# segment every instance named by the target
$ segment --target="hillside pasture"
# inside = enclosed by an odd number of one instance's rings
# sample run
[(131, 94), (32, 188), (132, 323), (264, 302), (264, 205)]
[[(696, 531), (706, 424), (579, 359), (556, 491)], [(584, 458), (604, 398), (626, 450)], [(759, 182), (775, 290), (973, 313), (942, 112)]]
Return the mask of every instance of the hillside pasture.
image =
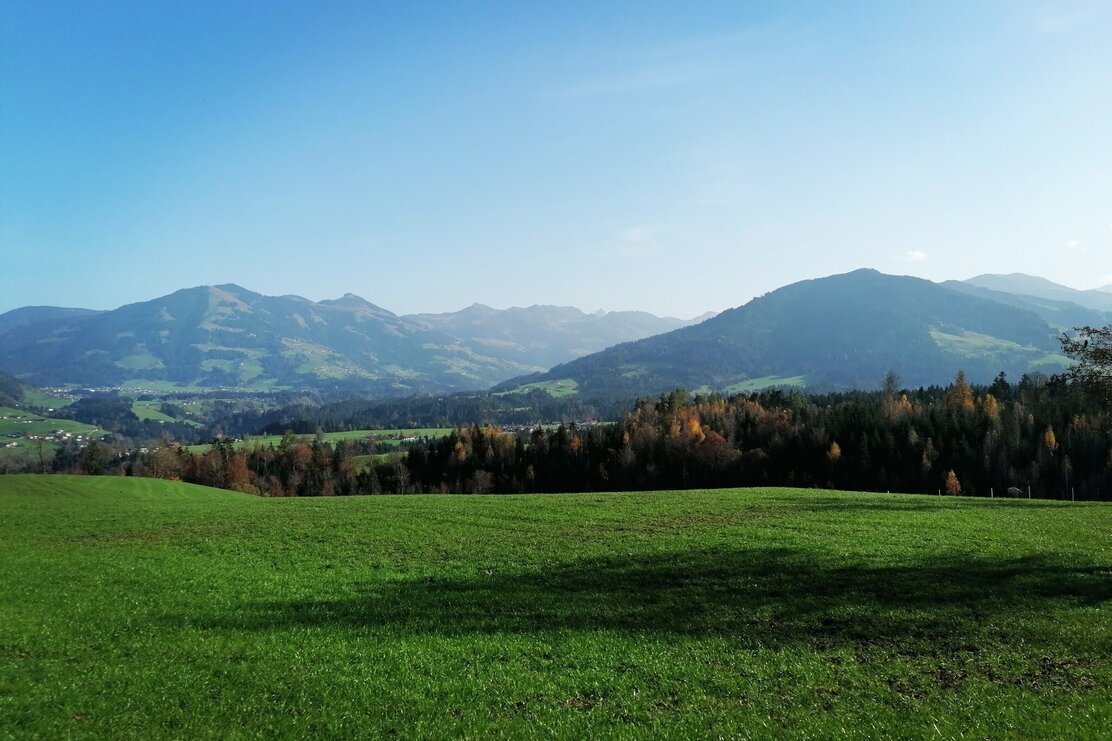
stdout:
[[(365, 429), (322, 433), (321, 437), (326, 442), (332, 443), (344, 440), (370, 440), (388, 446), (399, 447), (406, 438), (425, 437), (444, 437), (451, 433), (454, 428), (400, 428), (398, 429)], [(256, 447), (278, 446), (283, 438), (280, 434), (266, 436), (250, 436), (233, 442), (237, 450)], [(194, 453), (205, 453), (212, 444), (198, 444), (200, 445), (183, 446), (187, 450)], [(298, 440), (307, 442), (315, 439), (316, 435), (297, 435)]]
[(543, 381), (521, 385), (505, 391), (495, 392), (494, 396), (504, 396), (514, 394), (524, 394), (536, 390), (544, 391), (553, 398), (568, 398), (579, 393), (578, 383), (572, 379), (557, 379), (559, 380)]
[(43, 438), (44, 449), (48, 451), (48, 457), (52, 457), (55, 451), (68, 440), (79, 438), (83, 440), (102, 435), (104, 432), (93, 426), (71, 420), (46, 417), (28, 410), (0, 406), (0, 458), (4, 458), (36, 452), (37, 441), (29, 438), (33, 436)]
[(1102, 738), (1112, 729), (1112, 505), (903, 496), (778, 489), (532, 496), (407, 496), (270, 500), (164, 481), (114, 477), (0, 476), (0, 735), (7, 737), (320, 736), (474, 738), (593, 737)]
[(132, 411), (141, 420), (151, 420), (168, 423), (181, 422), (196, 427), (202, 427), (201, 422), (187, 418), (178, 418), (168, 415), (162, 411), (163, 402), (159, 401), (136, 401), (132, 403)]

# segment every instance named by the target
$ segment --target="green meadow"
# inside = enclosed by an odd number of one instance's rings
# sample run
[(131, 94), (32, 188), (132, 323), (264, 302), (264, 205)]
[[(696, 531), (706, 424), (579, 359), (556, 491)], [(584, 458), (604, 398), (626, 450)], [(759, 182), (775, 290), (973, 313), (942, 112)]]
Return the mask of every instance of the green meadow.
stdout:
[[(455, 428), (409, 428), (407, 429), (365, 429), (322, 433), (321, 438), (326, 442), (337, 442), (343, 440), (361, 440), (370, 439), (388, 446), (399, 446), (405, 437), (444, 437), (451, 433)], [(270, 435), (268, 436), (252, 436), (236, 441), (233, 446), (238, 449), (255, 447), (278, 446), (282, 439), (283, 435)], [(183, 447), (187, 450), (194, 453), (204, 453), (210, 448), (211, 444), (200, 444)], [(298, 435), (298, 440), (311, 441), (317, 436), (311, 435)]]
[(117, 477), (0, 476), (0, 737), (176, 737), (623, 738), (1102, 738), (1112, 734), (1112, 506), (775, 489), (532, 496), (438, 496), (266, 499), (171, 482)]
[[(29, 439), (25, 436), (51, 436), (52, 440), (43, 443), (43, 447), (52, 456), (62, 443), (53, 440), (55, 431), (60, 430), (73, 436), (80, 435), (84, 437), (103, 435), (102, 431), (93, 426), (71, 420), (50, 418), (28, 410), (0, 406), (0, 458), (19, 455), (29, 455), (36, 452), (36, 441)], [(14, 442), (14, 447), (6, 447)]]
[(546, 391), (552, 398), (565, 398), (576, 395), (579, 391), (577, 381), (570, 379), (560, 379), (560, 380), (536, 382), (522, 385), (506, 391), (496, 392), (493, 396), (502, 396), (525, 393), (536, 390)]

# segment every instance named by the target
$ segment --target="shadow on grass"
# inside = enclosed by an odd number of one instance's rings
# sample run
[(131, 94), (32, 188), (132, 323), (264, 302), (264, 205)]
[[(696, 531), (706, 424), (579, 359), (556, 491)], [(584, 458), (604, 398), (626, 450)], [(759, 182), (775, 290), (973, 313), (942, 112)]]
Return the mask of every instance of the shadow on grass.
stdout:
[(395, 627), (408, 631), (447, 635), (566, 630), (623, 630), (645, 633), (727, 636), (751, 646), (772, 646), (798, 643), (829, 646), (896, 641), (929, 640), (936, 649), (984, 630), (1010, 630), (1051, 603), (1065, 609), (1100, 605), (1112, 599), (1112, 567), (1070, 566), (1042, 558), (941, 560), (900, 566), (850, 566), (818, 563), (805, 552), (786, 549), (706, 549), (658, 554), (586, 558), (539, 571), (483, 572), (477, 575), (396, 580), (367, 583), (357, 595), (336, 599), (273, 601), (246, 605), (197, 620), (195, 615), (181, 621), (196, 627), (239, 630), (276, 630), (305, 627)]

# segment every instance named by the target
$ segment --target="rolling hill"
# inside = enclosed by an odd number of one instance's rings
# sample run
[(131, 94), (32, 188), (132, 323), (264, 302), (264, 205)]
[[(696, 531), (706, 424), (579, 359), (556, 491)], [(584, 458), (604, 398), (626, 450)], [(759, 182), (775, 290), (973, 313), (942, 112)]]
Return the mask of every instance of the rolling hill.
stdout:
[(53, 320), (90, 316), (101, 312), (89, 309), (46, 306), (28, 306), (19, 308), (0, 314), (0, 335), (17, 328), (35, 324), (41, 322)]
[(3, 704), (0, 733), (5, 738), (319, 737), (476, 738), (1106, 738), (1112, 712), (1108, 559), (1112, 506), (1083, 504), (767, 489), (577, 495), (332, 497), (273, 500), (175, 482), (130, 477), (8, 476), (0, 487), (0, 585)]
[(961, 368), (974, 380), (988, 381), (1000, 371), (1017, 374), (1032, 370), (1057, 370), (1063, 366), (1055, 331), (1035, 313), (919, 279), (887, 275), (869, 269), (794, 283), (699, 324), (635, 342), (621, 344), (535, 375), (508, 381), (497, 388), (503, 391), (531, 383), (571, 379), (585, 396), (604, 396), (660, 393), (675, 388), (729, 390), (783, 384), (843, 388), (878, 386), (888, 371), (895, 371), (910, 386), (946, 383)]

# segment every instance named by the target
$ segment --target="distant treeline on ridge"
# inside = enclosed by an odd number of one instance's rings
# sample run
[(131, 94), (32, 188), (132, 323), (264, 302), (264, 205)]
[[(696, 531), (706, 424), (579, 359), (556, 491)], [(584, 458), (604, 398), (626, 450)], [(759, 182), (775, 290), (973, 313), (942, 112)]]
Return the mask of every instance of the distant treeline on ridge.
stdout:
[(1027, 377), (1012, 385), (1002, 373), (991, 386), (970, 386), (960, 372), (952, 385), (911, 391), (898, 389), (898, 380), (890, 377), (882, 391), (839, 393), (817, 396), (776, 391), (743, 395), (692, 397), (682, 390), (641, 402), (620, 423), (514, 432), (491, 426), (466, 426), (443, 438), (422, 440), (401, 456), (355, 463), (355, 447), (349, 442), (300, 441), (289, 434), (281, 445), (237, 450), (227, 441), (200, 455), (169, 447), (100, 465), (101, 470), (173, 478), (271, 496), (337, 494), (581, 492), (770, 485), (985, 496), (1029, 495), (1044, 498), (1107, 499), (1112, 488), (1112, 421), (1103, 402), (1061, 377)]

